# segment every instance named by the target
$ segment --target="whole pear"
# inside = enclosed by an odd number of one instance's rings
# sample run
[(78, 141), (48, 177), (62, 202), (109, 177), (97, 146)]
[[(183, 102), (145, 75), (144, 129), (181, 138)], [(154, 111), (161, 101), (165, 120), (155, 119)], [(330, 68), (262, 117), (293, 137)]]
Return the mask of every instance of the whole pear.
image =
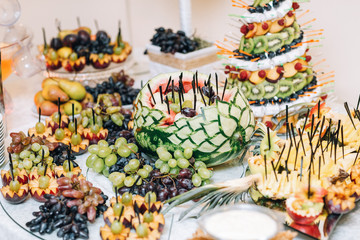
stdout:
[(72, 81), (65, 79), (60, 79), (59, 82), (59, 86), (70, 98), (74, 100), (81, 101), (83, 100), (86, 94), (86, 91), (84, 87), (78, 82)]
[(60, 102), (66, 102), (69, 100), (69, 96), (61, 89), (58, 86), (54, 85), (48, 85), (44, 87), (42, 91), (42, 96), (43, 96), (45, 100), (52, 101), (58, 101), (58, 98), (60, 98)]
[(57, 105), (49, 101), (43, 101), (40, 105), (41, 110), (41, 114), (46, 116), (50, 116), (54, 113), (58, 111), (58, 109)]
[(48, 85), (54, 85), (58, 86), (58, 80), (55, 78), (45, 78), (42, 83), (42, 88), (43, 88)]
[(34, 102), (37, 108), (38, 108), (41, 103), (45, 101), (44, 97), (42, 95), (42, 91), (38, 91), (35, 95), (34, 98)]

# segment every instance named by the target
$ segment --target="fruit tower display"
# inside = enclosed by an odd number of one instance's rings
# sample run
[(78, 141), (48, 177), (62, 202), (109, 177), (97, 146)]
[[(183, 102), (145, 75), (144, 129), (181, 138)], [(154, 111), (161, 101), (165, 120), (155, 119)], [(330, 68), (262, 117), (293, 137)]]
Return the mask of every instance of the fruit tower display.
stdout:
[(233, 6), (248, 9), (243, 15), (229, 15), (240, 24), (241, 39), (237, 34), (227, 35), (223, 43), (217, 44), (220, 49), (219, 54), (224, 56), (227, 61), (225, 68), (225, 73), (228, 77), (229, 85), (238, 85), (248, 99), (256, 118), (260, 118), (269, 125), (273, 125), (266, 116), (272, 116), (285, 109), (286, 105), (292, 106), (313, 101), (324, 93), (320, 87), (326, 84), (325, 79), (317, 79), (317, 75), (313, 69), (318, 63), (312, 64), (312, 58), (308, 52), (310, 45), (320, 41), (315, 36), (321, 35), (323, 30), (312, 30), (309, 25), (314, 19), (300, 25), (299, 18), (304, 16), (309, 11), (305, 11), (297, 17), (295, 11), (300, 8), (299, 4), (292, 0), (255, 0), (251, 6), (240, 0), (233, 0)]

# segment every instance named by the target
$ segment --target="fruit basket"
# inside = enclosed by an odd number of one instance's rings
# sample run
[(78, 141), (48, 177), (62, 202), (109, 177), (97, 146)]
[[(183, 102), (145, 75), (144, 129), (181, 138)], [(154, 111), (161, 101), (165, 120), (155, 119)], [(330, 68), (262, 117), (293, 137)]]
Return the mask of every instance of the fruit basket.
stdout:
[[(209, 43), (198, 38), (191, 39), (187, 37), (183, 31), (178, 31), (177, 33), (173, 33), (171, 29), (166, 30), (161, 27), (155, 30), (157, 33), (153, 36), (152, 43), (147, 46), (147, 53), (149, 57), (152, 74), (156, 75), (161, 73), (188, 70), (198, 70), (204, 72), (208, 72), (212, 70), (211, 64), (219, 60), (216, 55), (216, 48)], [(163, 44), (163, 41), (167, 41), (167, 43)]]

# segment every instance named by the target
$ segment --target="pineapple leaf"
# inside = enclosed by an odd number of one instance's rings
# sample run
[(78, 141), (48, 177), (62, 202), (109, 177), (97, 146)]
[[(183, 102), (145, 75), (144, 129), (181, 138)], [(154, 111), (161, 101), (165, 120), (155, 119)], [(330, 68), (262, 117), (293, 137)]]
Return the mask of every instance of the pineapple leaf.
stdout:
[(165, 209), (161, 213), (165, 215), (168, 212), (173, 208), (186, 202), (204, 197), (180, 214), (179, 220), (183, 219), (185, 216), (201, 204), (205, 204), (203, 208), (199, 211), (201, 213), (219, 206), (226, 205), (232, 202), (242, 201), (244, 194), (246, 194), (247, 190), (261, 179), (261, 174), (254, 175), (250, 175), (246, 177), (238, 179), (231, 180), (220, 183), (213, 184), (197, 188), (178, 196), (166, 201), (171, 204)]

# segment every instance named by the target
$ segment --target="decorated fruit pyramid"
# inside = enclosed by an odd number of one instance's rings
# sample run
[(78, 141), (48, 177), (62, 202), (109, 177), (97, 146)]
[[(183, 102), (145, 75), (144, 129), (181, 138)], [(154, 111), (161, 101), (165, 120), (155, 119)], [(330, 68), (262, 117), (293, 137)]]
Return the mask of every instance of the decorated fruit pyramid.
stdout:
[(255, 121), (254, 116), (247, 100), (238, 87), (224, 90), (218, 87), (217, 80), (215, 86), (211, 84), (211, 76), (189, 72), (177, 72), (168, 74), (162, 74), (148, 81), (139, 94), (135, 102), (134, 125), (134, 132), (136, 140), (146, 151), (154, 153), (159, 146), (163, 146), (170, 152), (192, 148), (195, 159), (205, 162), (208, 166), (218, 165), (238, 157), (243, 151), (255, 129)]
[[(230, 86), (238, 85), (248, 100), (254, 112), (256, 118), (262, 118), (266, 116), (272, 116), (285, 109), (285, 105), (290, 106), (301, 103), (311, 102), (322, 93), (320, 87), (326, 83), (318, 85), (316, 75), (312, 68), (318, 64), (312, 64), (312, 57), (307, 53), (311, 44), (316, 43), (320, 40), (309, 38), (323, 34), (322, 29), (310, 31), (308, 25), (314, 19), (299, 25), (295, 11), (300, 7), (297, 2), (290, 0), (255, 0), (253, 5), (242, 5), (241, 1), (235, 1), (233, 6), (248, 9), (243, 15), (231, 15), (240, 25), (241, 39), (236, 38), (237, 34), (227, 35), (229, 39), (224, 39), (223, 43), (217, 44), (220, 49), (219, 54), (224, 56), (227, 61), (225, 69)], [(305, 27), (305, 32), (300, 28)], [(303, 17), (306, 12), (301, 14)], [(234, 42), (235, 38), (238, 42)]]

